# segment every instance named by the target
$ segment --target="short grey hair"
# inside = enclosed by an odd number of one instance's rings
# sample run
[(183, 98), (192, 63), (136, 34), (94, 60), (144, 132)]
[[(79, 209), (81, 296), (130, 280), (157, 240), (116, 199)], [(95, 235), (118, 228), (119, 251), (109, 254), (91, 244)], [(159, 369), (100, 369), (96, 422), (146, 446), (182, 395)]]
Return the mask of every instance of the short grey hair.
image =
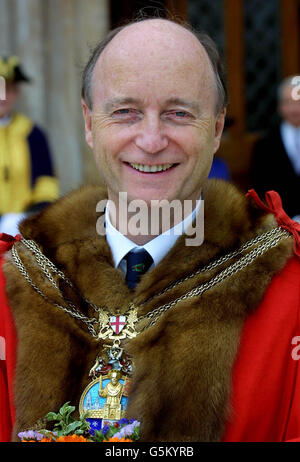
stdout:
[[(175, 21), (169, 19), (161, 18), (181, 26), (193, 34), (204, 48), (208, 56), (213, 69), (216, 81), (217, 93), (216, 113), (218, 114), (228, 105), (228, 97), (225, 72), (224, 66), (216, 45), (209, 35), (203, 32), (197, 32), (188, 24)], [(140, 22), (158, 18), (142, 18), (130, 22), (124, 25), (118, 27), (110, 31), (104, 39), (102, 40), (92, 49), (90, 57), (83, 71), (82, 78), (82, 88), (81, 95), (90, 110), (92, 107), (91, 85), (93, 72), (97, 61), (101, 54), (107, 46), (117, 34), (130, 25)]]

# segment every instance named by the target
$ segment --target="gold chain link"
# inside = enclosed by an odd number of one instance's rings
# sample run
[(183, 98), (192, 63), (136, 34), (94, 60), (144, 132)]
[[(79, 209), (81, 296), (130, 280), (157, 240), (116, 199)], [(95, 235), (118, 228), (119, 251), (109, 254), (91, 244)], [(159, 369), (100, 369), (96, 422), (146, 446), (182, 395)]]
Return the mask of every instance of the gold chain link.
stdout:
[[(176, 299), (153, 310), (141, 316), (137, 319), (138, 322), (144, 319), (151, 320), (150, 324), (145, 326), (139, 333), (143, 332), (147, 328), (154, 325), (162, 314), (182, 301), (191, 298), (201, 295), (212, 287), (222, 282), (229, 277), (245, 268), (249, 265), (257, 258), (262, 255), (268, 250), (275, 247), (281, 240), (290, 237), (289, 233), (281, 228), (277, 227), (248, 241), (235, 251), (229, 253), (217, 259), (193, 273), (172, 283), (160, 292), (143, 302), (140, 306), (144, 305), (155, 298), (160, 296), (186, 281), (200, 274), (218, 267), (236, 256), (240, 255), (251, 247), (258, 245), (237, 261), (223, 270), (210, 280), (192, 289)], [(65, 282), (70, 287), (89, 305), (97, 312), (104, 308), (100, 308), (81, 295), (64, 273), (55, 266), (40, 250), (37, 244), (32, 240), (21, 239), (21, 243), (31, 251), (35, 258), (36, 262), (48, 280), (57, 290), (67, 306), (62, 305), (52, 300), (42, 292), (39, 288), (32, 280), (18, 254), (15, 243), (12, 249), (12, 255), (15, 265), (26, 280), (35, 291), (48, 302), (84, 323), (93, 337), (98, 338), (98, 333), (102, 327), (100, 325), (96, 331), (97, 318), (88, 318), (78, 311), (74, 304), (63, 295), (51, 272), (55, 274)]]

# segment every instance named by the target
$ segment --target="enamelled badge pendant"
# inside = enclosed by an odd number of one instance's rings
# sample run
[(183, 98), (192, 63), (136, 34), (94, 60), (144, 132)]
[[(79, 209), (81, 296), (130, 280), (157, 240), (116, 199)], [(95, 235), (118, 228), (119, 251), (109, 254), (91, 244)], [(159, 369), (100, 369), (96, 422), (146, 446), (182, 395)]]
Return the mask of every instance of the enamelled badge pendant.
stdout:
[(125, 413), (130, 389), (130, 378), (132, 374), (132, 362), (124, 353), (120, 345), (122, 340), (136, 337), (138, 333), (135, 328), (135, 324), (137, 321), (137, 308), (131, 303), (129, 310), (123, 315), (112, 315), (107, 311), (103, 309), (99, 309), (99, 329), (98, 340), (112, 340), (112, 345), (103, 345), (103, 349), (97, 358), (95, 363), (88, 374), (93, 380), (88, 384), (81, 397), (79, 406), (79, 410), (81, 417), (84, 413), (93, 430), (99, 430), (107, 423), (113, 423), (125, 417)]

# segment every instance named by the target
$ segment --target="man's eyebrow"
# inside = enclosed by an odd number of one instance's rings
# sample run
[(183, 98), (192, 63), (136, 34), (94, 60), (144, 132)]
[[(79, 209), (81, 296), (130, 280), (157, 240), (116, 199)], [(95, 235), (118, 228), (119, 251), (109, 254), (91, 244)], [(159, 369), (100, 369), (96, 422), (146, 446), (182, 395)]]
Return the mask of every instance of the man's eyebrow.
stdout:
[[(104, 107), (105, 111), (108, 112), (118, 106), (131, 104), (136, 105), (141, 105), (142, 101), (139, 99), (131, 97), (117, 97), (105, 102)], [(197, 112), (200, 112), (200, 104), (196, 101), (188, 100), (181, 98), (173, 97), (166, 100), (165, 104), (168, 105), (173, 105), (171, 104), (187, 107)]]
[(193, 101), (175, 97), (173, 98), (169, 98), (166, 102), (167, 105), (171, 105), (171, 104), (188, 107), (198, 112), (200, 111), (200, 106), (198, 102), (197, 101)]
[(141, 102), (138, 99), (130, 97), (117, 97), (115, 98), (114, 98), (105, 102), (104, 107), (105, 111), (107, 111), (107, 112), (120, 105), (133, 104), (137, 104)]

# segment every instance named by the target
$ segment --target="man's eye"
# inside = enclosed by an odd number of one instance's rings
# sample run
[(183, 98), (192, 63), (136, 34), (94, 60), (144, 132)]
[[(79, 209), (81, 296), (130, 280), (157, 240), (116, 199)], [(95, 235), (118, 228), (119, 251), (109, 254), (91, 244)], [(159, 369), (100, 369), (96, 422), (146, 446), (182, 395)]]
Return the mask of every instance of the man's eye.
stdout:
[(127, 114), (131, 111), (128, 109), (120, 109), (114, 112), (116, 114)]
[(167, 117), (170, 117), (172, 119), (188, 119), (190, 118), (190, 114), (188, 112), (180, 110), (172, 110), (168, 112), (167, 113)]
[(123, 122), (121, 121), (128, 123), (135, 122), (139, 120), (140, 120), (140, 113), (138, 110), (130, 108), (120, 108), (112, 113), (112, 118), (116, 120), (118, 122)]
[(175, 115), (180, 118), (184, 118), (184, 117), (188, 116), (188, 113), (184, 111), (177, 111), (176, 110)]
[(137, 111), (133, 109), (127, 108), (121, 108), (121, 109), (114, 111), (113, 115), (121, 116), (123, 115), (128, 116), (126, 115), (135, 116), (137, 115)]

